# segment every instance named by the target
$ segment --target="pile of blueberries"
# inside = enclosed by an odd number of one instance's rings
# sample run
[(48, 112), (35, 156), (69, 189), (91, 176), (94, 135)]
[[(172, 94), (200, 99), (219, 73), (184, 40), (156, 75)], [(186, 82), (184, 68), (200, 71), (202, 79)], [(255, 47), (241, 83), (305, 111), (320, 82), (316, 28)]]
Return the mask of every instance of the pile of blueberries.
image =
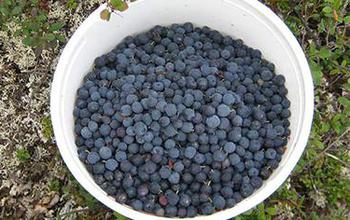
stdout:
[(96, 182), (104, 191), (115, 198), (117, 202), (131, 206), (135, 210), (149, 212), (159, 216), (178, 217), (192, 217), (198, 215), (209, 215), (217, 211), (232, 207), (258, 189), (278, 166), (284, 152), (289, 134), (290, 101), (286, 97), (285, 77), (275, 74), (274, 65), (263, 58), (260, 51), (244, 45), (242, 40), (237, 40), (206, 27), (195, 27), (190, 23), (172, 25), (168, 27), (156, 26), (147, 32), (127, 37), (111, 51), (95, 59), (95, 68), (87, 74), (82, 85), (78, 90), (74, 111), (76, 140), (79, 155)]

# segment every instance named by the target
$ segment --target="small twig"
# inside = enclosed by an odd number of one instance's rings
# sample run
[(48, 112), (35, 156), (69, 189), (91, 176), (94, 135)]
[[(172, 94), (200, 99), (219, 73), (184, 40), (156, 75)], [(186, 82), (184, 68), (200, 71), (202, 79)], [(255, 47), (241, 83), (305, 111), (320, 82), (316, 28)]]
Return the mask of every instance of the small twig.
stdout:
[(335, 79), (331, 82), (330, 82), (328, 87), (330, 87), (336, 82), (340, 79), (341, 79), (343, 75), (339, 75), (335, 78), (337, 79)]
[[(319, 47), (320, 45), (319, 41), (317, 36), (313, 31), (308, 25), (306, 20), (305, 20), (303, 15), (299, 15), (300, 19), (302, 22), (306, 30), (306, 31), (311, 37), (314, 41), (317, 46)], [(293, 11), (297, 14), (298, 14), (296, 10)]]
[(73, 214), (86, 211), (90, 209), (87, 207), (86, 208), (75, 210), (65, 213), (64, 213), (58, 216), (61, 217), (62, 217)]
[(339, 162), (345, 166), (345, 167), (350, 169), (350, 165), (344, 161), (334, 155), (333, 155), (329, 153), (325, 153), (326, 156), (328, 156), (333, 159)]
[(303, 170), (309, 167), (313, 162), (321, 157), (330, 149), (344, 136), (350, 131), (350, 128), (347, 129), (347, 130), (342, 133), (339, 137), (328, 146), (324, 149), (315, 157), (305, 164), (303, 168), (301, 169)]
[(347, 14), (346, 13), (347, 7), (349, 3), (349, 0), (345, 0), (343, 7), (341, 12), (342, 12), (343, 15)]
[[(350, 128), (349, 128), (343, 132), (339, 137), (326, 148), (320, 153), (319, 157), (324, 154), (331, 148), (344, 136), (350, 131)], [(317, 157), (316, 158), (317, 160)]]

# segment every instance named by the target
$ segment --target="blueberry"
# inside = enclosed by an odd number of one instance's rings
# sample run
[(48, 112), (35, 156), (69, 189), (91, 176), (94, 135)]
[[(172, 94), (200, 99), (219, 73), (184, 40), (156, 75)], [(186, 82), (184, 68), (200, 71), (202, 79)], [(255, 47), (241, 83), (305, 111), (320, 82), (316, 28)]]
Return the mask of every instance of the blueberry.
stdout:
[(170, 119), (168, 117), (164, 116), (159, 119), (159, 124), (163, 127), (165, 127), (169, 125), (170, 123)]
[(140, 185), (137, 189), (138, 196), (139, 194), (141, 197), (146, 196), (149, 192), (148, 186), (145, 184)]
[(89, 129), (88, 127), (85, 127), (81, 129), (80, 133), (83, 138), (88, 139), (92, 137), (92, 133)]
[(147, 126), (142, 122), (137, 122), (136, 124), (135, 122), (134, 128), (136, 135), (142, 136), (143, 135), (147, 132)]
[(186, 157), (190, 159), (194, 158), (194, 157), (196, 153), (196, 149), (193, 147), (186, 147), (184, 154), (185, 156)]
[(218, 161), (221, 162), (225, 160), (226, 156), (224, 152), (220, 150), (218, 150), (214, 152), (213, 157), (214, 161)]
[(227, 105), (231, 105), (235, 103), (236, 99), (235, 100), (235, 96), (232, 96), (234, 95), (227, 93), (229, 94), (224, 94), (223, 99), (223, 103)]
[(93, 101), (97, 101), (101, 98), (100, 93), (99, 93), (96, 91), (94, 91), (90, 96), (91, 100)]
[(100, 158), (99, 154), (95, 152), (92, 152), (88, 154), (87, 157), (87, 162), (90, 164), (96, 164), (100, 159)]
[(114, 159), (108, 159), (105, 164), (106, 169), (111, 170), (109, 171), (114, 171), (118, 166), (119, 165), (117, 161)]
[(174, 170), (179, 173), (181, 173), (184, 169), (185, 168), (182, 162), (181, 161), (177, 161), (174, 165)]
[(150, 161), (147, 161), (144, 166), (145, 170), (146, 173), (151, 174), (155, 172), (157, 168), (157, 166), (154, 162)]
[(153, 140), (154, 136), (152, 132), (146, 132), (144, 136), (143, 137), (146, 143), (147, 142), (151, 142)]
[(127, 156), (125, 152), (123, 151), (118, 151), (117, 153), (116, 151), (115, 159), (120, 162), (126, 160), (127, 158)]
[(285, 77), (281, 75), (278, 75), (273, 78), (275, 79), (273, 79), (276, 84), (280, 86), (284, 85), (285, 81)]
[(271, 72), (272, 71), (266, 70), (265, 70), (261, 72), (261, 79), (265, 80), (263, 81), (268, 81), (272, 79), (273, 75)]
[(190, 94), (185, 94), (184, 99), (183, 97), (183, 102), (185, 106), (189, 107), (192, 106), (192, 105), (194, 101), (194, 97)]
[(132, 109), (130, 105), (123, 105), (121, 108), (121, 114), (124, 116), (128, 116), (132, 114)]
[(248, 175), (252, 177), (254, 176), (258, 176), (259, 172), (259, 170), (258, 169), (253, 167), (254, 168), (250, 168), (248, 171)]
[(221, 57), (225, 59), (226, 59), (230, 58), (231, 54), (229, 53), (231, 52), (225, 49), (221, 51)]
[(190, 196), (186, 194), (182, 194), (181, 196), (180, 194), (179, 204), (184, 207), (188, 207), (191, 203), (191, 198)]
[(161, 178), (165, 179), (169, 178), (170, 174), (171, 176), (171, 171), (170, 169), (166, 167), (162, 167), (159, 171), (159, 173), (161, 177)]
[(110, 148), (106, 147), (103, 147), (99, 149), (99, 154), (102, 159), (108, 159), (112, 156), (112, 152)]
[(230, 109), (227, 105), (223, 104), (219, 105), (217, 108), (217, 112), (218, 116), (223, 117), (225, 117), (229, 115), (231, 110)]
[(164, 216), (165, 214), (165, 210), (162, 208), (156, 208), (154, 212), (157, 216)]
[(143, 110), (143, 108), (140, 102), (134, 102), (131, 107), (132, 107), (132, 111), (135, 113), (141, 113)]
[(167, 126), (164, 130), (164, 132), (163, 132), (166, 137), (173, 137), (178, 133), (172, 125)]
[(100, 134), (104, 136), (108, 136), (109, 135), (111, 131), (111, 127), (110, 126), (106, 124), (102, 124), (99, 129)]
[(260, 136), (259, 135), (258, 131), (254, 130), (249, 130), (247, 134), (246, 134), (248, 138), (252, 140), (252, 139), (256, 139)]
[(235, 127), (231, 130), (233, 131), (230, 131), (228, 135), (228, 139), (234, 142), (239, 142), (242, 137), (242, 129), (239, 127)]
[(165, 195), (169, 204), (173, 206), (177, 204), (179, 201), (179, 196), (171, 190), (169, 190), (165, 192)]
[(180, 179), (180, 177), (179, 173), (175, 172), (174, 172), (168, 177), (168, 181), (172, 184), (175, 184), (179, 183)]
[(135, 210), (140, 211), (143, 209), (143, 202), (140, 200), (136, 199), (132, 201), (131, 205)]
[(237, 153), (233, 153), (228, 156), (230, 161), (231, 165), (233, 165), (233, 166), (238, 164), (241, 160), (239, 156), (240, 155), (235, 154)]
[(103, 174), (105, 171), (105, 167), (103, 163), (99, 162), (97, 163), (92, 166), (92, 170), (93, 174)]
[(207, 215), (209, 215), (213, 213), (214, 211), (214, 207), (208, 202), (206, 203), (205, 203), (202, 205), (201, 205), (200, 209), (202, 214)]
[(180, 154), (179, 150), (175, 148), (171, 148), (168, 152), (169, 157), (173, 158), (174, 159), (178, 158)]
[(167, 206), (165, 209), (165, 215), (169, 217), (173, 217), (176, 216), (177, 212), (177, 208), (174, 206)]
[(215, 116), (212, 116), (206, 119), (206, 123), (208, 127), (213, 128), (215, 128), (219, 126), (220, 124), (220, 118), (218, 116), (214, 115)]
[(246, 183), (242, 185), (240, 191), (242, 196), (246, 198), (247, 197), (251, 195), (252, 193), (253, 195), (254, 190), (253, 186), (249, 183)]
[(128, 152), (134, 154), (138, 153), (139, 151), (139, 145), (135, 143), (131, 143), (133, 144), (129, 144), (128, 147)]
[(273, 148), (268, 148), (265, 152), (265, 157), (268, 159), (275, 159), (277, 154), (276, 150), (272, 149)]
[(198, 164), (203, 164), (206, 160), (206, 159), (205, 155), (200, 153), (196, 153), (195, 158), (194, 156), (194, 161)]
[(176, 146), (174, 145), (176, 144), (174, 140), (170, 139), (169, 139), (165, 141), (164, 146), (166, 149), (170, 149)]
[(276, 135), (280, 136), (284, 134), (285, 132), (285, 130), (283, 126), (279, 125), (277, 126), (274, 127), (274, 128)]
[(153, 120), (158, 120), (161, 116), (161, 112), (158, 110), (156, 109), (151, 112), (151, 116)]
[(133, 165), (128, 161), (126, 160), (124, 160), (120, 162), (120, 169), (124, 172), (128, 172), (132, 169)]
[(250, 180), (251, 185), (255, 188), (256, 188), (256, 189), (261, 187), (263, 183), (261, 178), (256, 176), (253, 176)]
[(135, 136), (136, 133), (135, 132), (134, 127), (130, 127), (132, 126), (128, 127), (127, 126), (126, 133), (126, 134), (131, 136)]
[(186, 64), (183, 62), (179, 60), (176, 60), (175, 63), (175, 70), (178, 72), (183, 72), (185, 70)]
[(217, 209), (219, 209), (219, 210), (224, 208), (225, 206), (225, 200), (222, 196), (215, 194), (217, 195), (214, 195), (213, 199), (212, 199), (214, 207)]
[(226, 186), (222, 188), (221, 189), (220, 191), (222, 195), (224, 198), (231, 198), (233, 195), (233, 189), (230, 187)]
[(189, 122), (184, 122), (181, 128), (181, 130), (185, 133), (189, 133), (193, 132), (194, 128), (193, 124)]
[(99, 104), (96, 102), (91, 102), (87, 105), (87, 109), (91, 112), (93, 113), (98, 111), (99, 109)]
[(232, 142), (227, 142), (224, 146), (224, 151), (229, 154), (234, 152), (236, 148), (236, 145)]

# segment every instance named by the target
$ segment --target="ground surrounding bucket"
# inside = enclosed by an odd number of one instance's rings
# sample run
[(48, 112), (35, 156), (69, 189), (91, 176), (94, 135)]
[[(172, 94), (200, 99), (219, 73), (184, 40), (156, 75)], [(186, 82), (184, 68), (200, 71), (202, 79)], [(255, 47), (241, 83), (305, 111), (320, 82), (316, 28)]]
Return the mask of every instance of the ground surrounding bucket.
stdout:
[(101, 202), (110, 208), (132, 219), (152, 220), (167, 219), (136, 211), (124, 205), (119, 204), (99, 187), (85, 168), (83, 163), (78, 159), (77, 150), (74, 139), (74, 130), (73, 109), (77, 90), (80, 85), (85, 74), (92, 69), (94, 59), (110, 50), (120, 42), (124, 37), (147, 30), (156, 25), (168, 25), (174, 23), (183, 23), (189, 21), (198, 26), (206, 25), (223, 33), (243, 40), (246, 45), (262, 50), (263, 57), (276, 64), (276, 72), (285, 76), (286, 80), (286, 86), (289, 91), (288, 97), (291, 102), (291, 134), (286, 151), (279, 166), (259, 190), (232, 208), (217, 212), (209, 216), (199, 216), (191, 219), (227, 219), (239, 215), (260, 203), (275, 191), (286, 179), (298, 161), (306, 145), (312, 122), (313, 108), (313, 86), (310, 71), (304, 54), (296, 39), (282, 21), (269, 9), (257, 1), (252, 0), (139, 0), (130, 4), (129, 9), (117, 15), (113, 14), (109, 22), (101, 21), (99, 14), (106, 6), (102, 6), (87, 18), (70, 39), (61, 56), (54, 77), (51, 94), (51, 114), (54, 131), (58, 147), (65, 162), (74, 176), (85, 189)]

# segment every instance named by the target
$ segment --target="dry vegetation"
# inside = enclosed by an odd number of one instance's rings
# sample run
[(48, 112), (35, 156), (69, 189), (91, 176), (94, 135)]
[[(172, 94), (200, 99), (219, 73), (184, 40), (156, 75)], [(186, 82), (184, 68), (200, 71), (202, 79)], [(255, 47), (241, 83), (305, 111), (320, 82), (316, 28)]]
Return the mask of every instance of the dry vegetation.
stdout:
[[(0, 0), (0, 185), (0, 219), (42, 219), (46, 218), (69, 219), (124, 219), (103, 206), (82, 189), (70, 174), (63, 162), (56, 147), (51, 126), (49, 108), (50, 85), (58, 57), (66, 42), (79, 25), (103, 0), (80, 1), (76, 0), (55, 1), (43, 0), (24, 1)], [(350, 138), (350, 8), (348, 0), (334, 0), (284, 1), (269, 0), (264, 2), (282, 18), (295, 34), (308, 57), (314, 75), (316, 102), (314, 124), (306, 152), (291, 176), (286, 182), (273, 196), (253, 210), (239, 217), (239, 219), (350, 219), (350, 157), (349, 152)]]

